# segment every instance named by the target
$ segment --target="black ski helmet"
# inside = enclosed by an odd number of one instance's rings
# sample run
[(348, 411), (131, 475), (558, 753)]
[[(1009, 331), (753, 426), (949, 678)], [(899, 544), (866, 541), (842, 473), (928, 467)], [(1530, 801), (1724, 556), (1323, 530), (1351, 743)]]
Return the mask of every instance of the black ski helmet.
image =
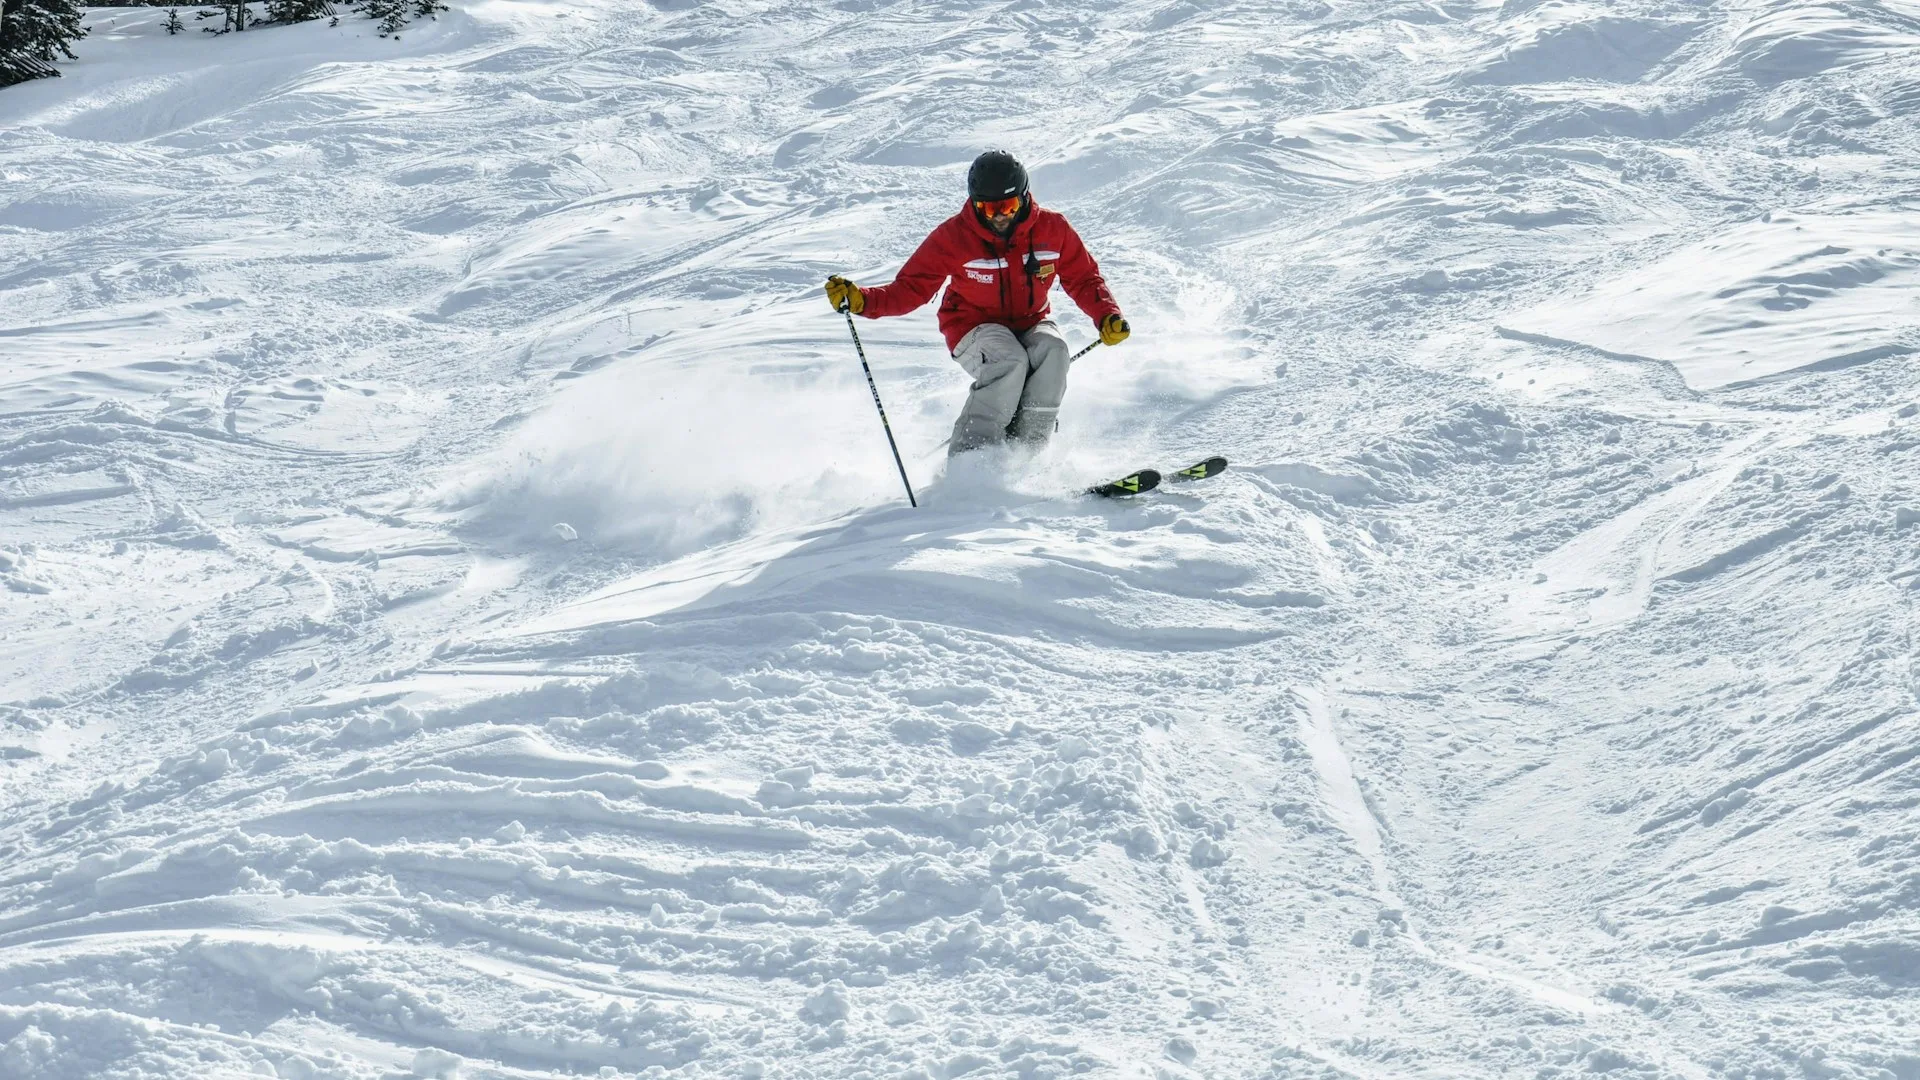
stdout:
[(993, 150), (982, 154), (973, 161), (968, 174), (968, 195), (972, 200), (989, 201), (1027, 195), (1029, 187), (1029, 178), (1026, 170), (1012, 154), (1003, 150)]

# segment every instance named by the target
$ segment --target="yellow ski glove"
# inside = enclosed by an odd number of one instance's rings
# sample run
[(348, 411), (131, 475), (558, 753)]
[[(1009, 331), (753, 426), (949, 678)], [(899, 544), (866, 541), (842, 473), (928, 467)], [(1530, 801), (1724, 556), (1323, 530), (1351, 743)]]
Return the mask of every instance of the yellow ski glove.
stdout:
[(864, 296), (861, 289), (850, 281), (838, 275), (828, 277), (825, 287), (827, 296), (835, 311), (849, 310), (855, 314), (860, 314), (864, 308)]
[(1130, 336), (1130, 328), (1128, 323), (1120, 314), (1109, 314), (1103, 318), (1099, 326), (1100, 339), (1103, 345), (1112, 346), (1121, 343)]

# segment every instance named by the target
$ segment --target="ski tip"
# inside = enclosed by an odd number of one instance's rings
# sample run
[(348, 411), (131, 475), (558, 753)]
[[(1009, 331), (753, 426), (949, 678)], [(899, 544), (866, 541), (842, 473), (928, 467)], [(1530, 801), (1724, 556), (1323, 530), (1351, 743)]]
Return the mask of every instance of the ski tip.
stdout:
[(1222, 456), (1213, 456), (1177, 472), (1172, 476), (1176, 482), (1180, 482), (1204, 479), (1219, 475), (1228, 468), (1228, 460)]
[(1110, 497), (1123, 497), (1142, 493), (1153, 489), (1158, 486), (1161, 480), (1161, 474), (1151, 469), (1143, 469), (1117, 479), (1088, 489), (1089, 494)]

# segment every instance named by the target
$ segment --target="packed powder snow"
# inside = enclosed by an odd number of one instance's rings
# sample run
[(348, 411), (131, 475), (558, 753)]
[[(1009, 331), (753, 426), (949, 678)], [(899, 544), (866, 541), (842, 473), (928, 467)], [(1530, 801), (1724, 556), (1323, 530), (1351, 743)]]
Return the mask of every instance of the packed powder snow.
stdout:
[[(93, 8), (61, 76), (0, 88), (0, 1076), (45, 1080), (615, 1077), (1662, 1078), (1909, 1080), (1920, 1075), (1920, 740), (1911, 623), (1920, 556), (1920, 376), (1914, 369), (1920, 7), (1879, 3), (1413, 0), (593, 3), (474, 0), (383, 37), (367, 17), (167, 35), (165, 9)], [(1019, 156), (1035, 197), (1085, 237), (1131, 333), (1074, 364), (1049, 444), (947, 454), (970, 378), (948, 354), (933, 307), (858, 327), (920, 507), (909, 506), (828, 276), (882, 286), (965, 197), (969, 162), (996, 147)], [(1225, 474), (1127, 499), (1082, 490), (1140, 466), (1170, 471), (1221, 453)], [(1052, 314), (1074, 350), (1100, 328), (1057, 289)]]

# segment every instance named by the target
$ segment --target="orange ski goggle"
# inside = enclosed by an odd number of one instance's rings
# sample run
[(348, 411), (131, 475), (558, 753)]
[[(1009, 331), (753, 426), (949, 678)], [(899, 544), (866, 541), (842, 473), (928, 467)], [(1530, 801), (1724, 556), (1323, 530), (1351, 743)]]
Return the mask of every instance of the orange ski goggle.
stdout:
[(1022, 203), (1022, 197), (1015, 197), (997, 200), (975, 200), (974, 205), (984, 216), (991, 217), (1008, 216), (1014, 214), (1019, 210)]

